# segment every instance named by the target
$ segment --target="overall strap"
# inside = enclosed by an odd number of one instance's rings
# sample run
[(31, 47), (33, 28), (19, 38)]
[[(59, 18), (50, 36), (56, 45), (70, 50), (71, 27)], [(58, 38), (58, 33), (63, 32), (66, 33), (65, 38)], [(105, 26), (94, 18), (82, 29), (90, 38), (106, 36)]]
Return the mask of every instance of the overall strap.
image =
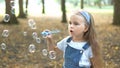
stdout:
[(67, 39), (67, 43), (70, 43), (72, 39), (72, 37), (70, 37)]
[[(90, 45), (87, 43), (82, 47), (84, 51), (85, 50), (88, 48), (89, 48)], [(67, 43), (70, 43), (72, 39), (72, 37), (70, 37), (67, 39)]]
[(82, 47), (84, 51), (85, 50), (88, 48), (89, 48), (90, 45), (87, 43)]

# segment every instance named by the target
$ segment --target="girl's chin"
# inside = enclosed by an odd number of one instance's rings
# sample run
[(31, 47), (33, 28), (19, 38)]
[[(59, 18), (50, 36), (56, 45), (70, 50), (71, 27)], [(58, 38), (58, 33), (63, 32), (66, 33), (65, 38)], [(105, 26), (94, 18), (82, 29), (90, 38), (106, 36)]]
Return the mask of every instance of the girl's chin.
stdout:
[(74, 35), (70, 33), (70, 36), (72, 36)]

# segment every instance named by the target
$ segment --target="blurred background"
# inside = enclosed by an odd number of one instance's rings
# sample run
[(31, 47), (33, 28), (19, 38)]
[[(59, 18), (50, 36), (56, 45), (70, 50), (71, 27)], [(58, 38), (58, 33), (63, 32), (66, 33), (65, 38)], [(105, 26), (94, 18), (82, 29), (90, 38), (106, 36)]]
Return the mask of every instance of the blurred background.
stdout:
[(102, 56), (104, 61), (104, 68), (119, 68), (120, 66), (120, 1), (118, 0), (0, 0), (0, 34), (1, 32), (0, 41), (0, 68), (62, 68), (63, 60), (63, 58), (62, 53), (59, 54), (49, 49), (49, 45), (44, 38), (42, 34), (41, 34), (43, 30), (48, 29), (52, 31), (54, 38), (56, 43), (65, 37), (68, 36), (67, 27), (67, 22), (69, 21), (69, 17), (70, 15), (73, 11), (82, 9), (86, 10), (92, 14), (94, 18), (95, 22), (95, 26), (98, 38), (99, 43), (101, 47)]

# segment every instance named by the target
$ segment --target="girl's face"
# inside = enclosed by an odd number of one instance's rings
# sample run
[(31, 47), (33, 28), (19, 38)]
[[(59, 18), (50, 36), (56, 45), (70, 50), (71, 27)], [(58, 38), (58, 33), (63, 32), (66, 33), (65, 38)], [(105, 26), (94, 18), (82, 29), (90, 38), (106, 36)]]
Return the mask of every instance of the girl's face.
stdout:
[(69, 24), (68, 27), (69, 32), (72, 37), (77, 37), (75, 38), (83, 37), (84, 32), (86, 32), (88, 28), (87, 28), (85, 24), (85, 20), (82, 16), (78, 15), (72, 15), (70, 18)]

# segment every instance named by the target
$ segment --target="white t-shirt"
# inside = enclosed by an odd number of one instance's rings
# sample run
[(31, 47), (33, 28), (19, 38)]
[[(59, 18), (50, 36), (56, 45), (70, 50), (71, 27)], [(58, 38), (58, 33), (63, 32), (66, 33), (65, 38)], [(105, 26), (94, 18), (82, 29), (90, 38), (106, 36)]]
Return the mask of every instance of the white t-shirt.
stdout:
[[(71, 42), (70, 43), (67, 43), (67, 39), (71, 36), (69, 36), (65, 38), (64, 39), (57, 43), (57, 47), (64, 52), (63, 54), (65, 54), (65, 48), (66, 50), (67, 44), (69, 44), (69, 46), (73, 47), (73, 48), (81, 50), (82, 48), (87, 42), (75, 42), (71, 40)], [(82, 57), (81, 55), (81, 60), (79, 62), (79, 66), (87, 66), (87, 67), (91, 66), (90, 59), (91, 58), (93, 57), (92, 50), (90, 46), (89, 48), (84, 51)], [(64, 58), (64, 55), (63, 56)]]

